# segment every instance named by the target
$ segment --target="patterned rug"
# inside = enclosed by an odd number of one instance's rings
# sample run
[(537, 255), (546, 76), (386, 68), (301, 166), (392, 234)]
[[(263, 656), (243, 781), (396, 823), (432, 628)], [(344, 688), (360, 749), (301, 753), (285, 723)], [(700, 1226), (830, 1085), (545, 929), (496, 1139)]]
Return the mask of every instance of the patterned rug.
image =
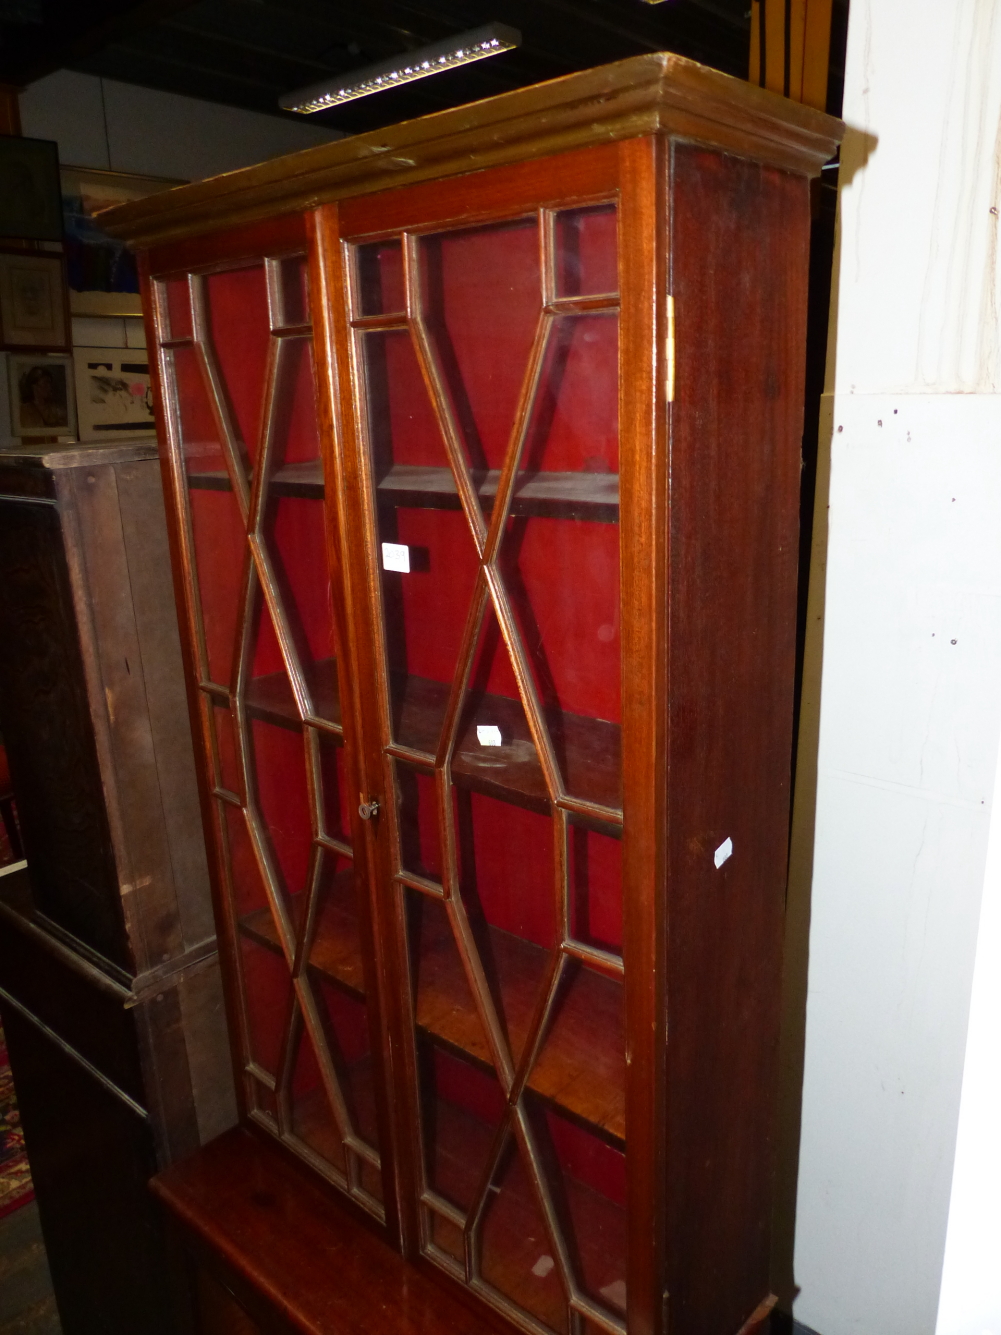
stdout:
[(0, 1027), (0, 1218), (28, 1203), (34, 1195), (17, 1106), (15, 1102), (13, 1084), (3, 1032)]

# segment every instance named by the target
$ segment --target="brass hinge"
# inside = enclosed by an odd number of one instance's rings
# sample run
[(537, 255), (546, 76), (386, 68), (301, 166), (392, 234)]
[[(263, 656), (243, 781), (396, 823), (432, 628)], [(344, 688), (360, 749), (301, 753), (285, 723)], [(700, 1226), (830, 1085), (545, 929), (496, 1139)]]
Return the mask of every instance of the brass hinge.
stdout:
[(673, 295), (667, 295), (667, 329), (665, 349), (666, 367), (666, 399), (668, 403), (673, 403), (675, 395), (675, 316)]

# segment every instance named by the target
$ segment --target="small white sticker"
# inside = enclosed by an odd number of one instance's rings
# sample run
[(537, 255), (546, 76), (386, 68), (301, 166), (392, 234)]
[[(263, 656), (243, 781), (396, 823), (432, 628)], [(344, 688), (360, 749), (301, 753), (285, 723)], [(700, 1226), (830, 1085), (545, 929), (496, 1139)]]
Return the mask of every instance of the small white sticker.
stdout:
[(532, 1273), (538, 1277), (543, 1278), (549, 1275), (554, 1268), (555, 1264), (554, 1259), (548, 1255), (541, 1255), (532, 1268)]
[(731, 837), (727, 837), (723, 843), (715, 850), (714, 857), (714, 862), (717, 870), (729, 859), (733, 852), (733, 845)]
[(403, 573), (410, 573), (410, 556), (409, 547), (405, 545), (383, 542), (382, 547), (383, 566), (385, 570)]
[(502, 739), (500, 729), (494, 725), (477, 725), (477, 740), (481, 746), (502, 746)]

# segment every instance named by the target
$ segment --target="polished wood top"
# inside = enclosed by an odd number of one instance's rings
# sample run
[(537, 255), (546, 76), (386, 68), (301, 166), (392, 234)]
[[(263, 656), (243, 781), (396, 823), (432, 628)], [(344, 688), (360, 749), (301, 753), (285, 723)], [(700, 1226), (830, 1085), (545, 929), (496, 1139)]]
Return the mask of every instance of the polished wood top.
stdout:
[(293, 1329), (311, 1335), (474, 1335), (496, 1329), (492, 1319), (470, 1309), (394, 1251), (278, 1149), (246, 1129), (236, 1128), (210, 1143), (192, 1157), (161, 1172), (150, 1184), (154, 1193), (195, 1242), (208, 1246), (239, 1279), (249, 1283)]
[(672, 53), (652, 53), (574, 74), (379, 130), (343, 139), (103, 211), (100, 223), (108, 232), (142, 248), (315, 207), (322, 203), (661, 131), (684, 141), (700, 143), (796, 172), (814, 176), (835, 151), (844, 131), (842, 121)]

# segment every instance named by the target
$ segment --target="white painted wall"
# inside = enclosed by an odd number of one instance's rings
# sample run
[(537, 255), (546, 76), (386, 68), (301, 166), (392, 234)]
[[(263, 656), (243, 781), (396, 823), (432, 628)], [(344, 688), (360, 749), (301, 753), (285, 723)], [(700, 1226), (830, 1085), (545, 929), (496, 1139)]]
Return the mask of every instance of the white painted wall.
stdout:
[[(1001, 802), (996, 802), (992, 814), (971, 1008), (941, 1294), (936, 1335), (1001, 1335), (1001, 1146)], [(1001, 794), (1001, 762), (994, 787)]]
[(228, 171), (340, 137), (340, 132), (309, 123), (248, 111), (79, 73), (61, 70), (33, 84), (20, 97), (23, 135), (57, 140), (62, 163), (194, 180)]
[[(830, 476), (827, 553), (812, 594), (810, 659), (822, 665), (805, 698), (820, 701), (819, 717), (804, 717), (792, 860), (792, 919), (810, 923), (805, 1055), (794, 1261), (797, 1319), (824, 1335), (934, 1335), (948, 1223), (951, 1255), (980, 1210), (996, 1210), (997, 1188), (976, 1180), (985, 1126), (972, 1061), (997, 1069), (1001, 1048), (966, 1040), (990, 828), (1001, 820), (993, 805), (1001, 716), (1001, 284), (997, 258), (1001, 176), (1001, 0), (851, 0), (844, 115), (854, 132), (846, 138), (827, 418), (832, 426), (819, 473)], [(959, 1160), (968, 1188), (950, 1194), (966, 1057), (969, 1146)], [(984, 918), (977, 978), (1001, 972), (1001, 942)], [(937, 1335), (1001, 1335), (1001, 1328), (945, 1322)], [(942, 1306), (970, 1278), (954, 1268), (947, 1275)], [(1001, 1288), (998, 1252), (980, 1283)]]

